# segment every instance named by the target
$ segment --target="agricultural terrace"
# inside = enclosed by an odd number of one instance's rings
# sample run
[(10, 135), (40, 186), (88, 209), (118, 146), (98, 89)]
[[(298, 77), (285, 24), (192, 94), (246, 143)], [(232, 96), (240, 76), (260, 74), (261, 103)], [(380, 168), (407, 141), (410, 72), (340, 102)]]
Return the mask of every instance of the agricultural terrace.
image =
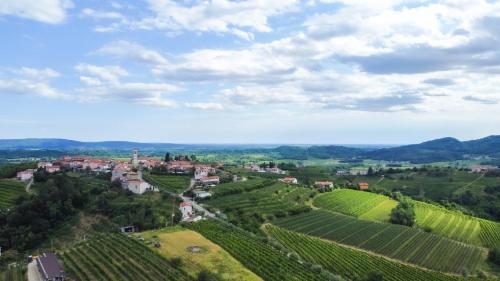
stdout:
[(305, 261), (318, 264), (328, 271), (342, 276), (351, 280), (360, 280), (372, 272), (381, 272), (384, 276), (384, 280), (393, 281), (408, 280), (421, 281), (434, 280), (441, 281), (462, 280), (463, 278), (448, 275), (436, 272), (424, 270), (392, 261), (384, 258), (348, 248), (323, 240), (270, 225), (266, 225), (266, 230), (272, 239), (275, 239), (285, 247), (297, 253)]
[(486, 259), (486, 251), (481, 248), (425, 232), (416, 228), (412, 228), (398, 225), (360, 220), (348, 216), (320, 210), (286, 218), (274, 221), (273, 224), (294, 231), (330, 240), (342, 244), (352, 246), (405, 262), (440, 271), (460, 274), (464, 272), (473, 272), (479, 264)]
[[(136, 235), (144, 238), (151, 248), (157, 251), (163, 256), (170, 258), (181, 258), (182, 262), (181, 265), (185, 272), (195, 277), (204, 269), (215, 272), (225, 280), (237, 280), (262, 281), (262, 279), (247, 269), (222, 248), (204, 237), (197, 232), (179, 227), (161, 229), (157, 230), (143, 232)], [(156, 249), (153, 244), (160, 241), (161, 247)]]
[(311, 281), (328, 280), (319, 274), (302, 264), (288, 257), (260, 239), (233, 226), (219, 223), (207, 220), (187, 225), (187, 227), (201, 234), (223, 248), (246, 267), (266, 281), (281, 281), (285, 280), (304, 281)]
[(0, 179), (0, 209), (7, 209), (13, 207), (17, 198), (21, 195), (25, 193), (26, 183), (15, 180), (5, 179)]
[(162, 190), (174, 193), (182, 193), (185, 189), (189, 187), (190, 181), (190, 176), (172, 175), (156, 175), (147, 173), (143, 173), (143, 179), (150, 183), (150, 184), (155, 186)]
[(193, 280), (187, 274), (173, 267), (167, 259), (143, 245), (140, 242), (120, 234), (108, 234), (104, 235), (98, 235), (87, 241), (81, 242), (63, 251), (58, 254), (62, 262), (65, 269), (73, 280), (85, 281), (90, 280), (121, 281), (154, 280)]
[(290, 186), (283, 183), (274, 183), (274, 184), (248, 192), (220, 197), (207, 201), (208, 204), (226, 212), (236, 211), (246, 213), (255, 213), (263, 215), (282, 213), (296, 209), (301, 206), (303, 207), (305, 202), (315, 193), (310, 189), (299, 187)]
[(380, 195), (368, 192), (359, 191), (348, 189), (339, 189), (331, 192), (318, 195), (314, 200), (314, 205), (324, 209), (357, 217), (364, 219), (384, 221), (388, 221), (392, 209), (397, 206), (398, 202), (383, 195)]

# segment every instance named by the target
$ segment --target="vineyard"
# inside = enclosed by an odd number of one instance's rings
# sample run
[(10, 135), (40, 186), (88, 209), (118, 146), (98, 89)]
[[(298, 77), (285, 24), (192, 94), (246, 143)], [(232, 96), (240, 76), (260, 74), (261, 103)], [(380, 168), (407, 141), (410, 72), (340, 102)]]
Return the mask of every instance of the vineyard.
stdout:
[(297, 253), (305, 261), (318, 264), (329, 271), (343, 276), (352, 280), (357, 280), (364, 277), (371, 272), (381, 272), (384, 276), (384, 280), (394, 281), (405, 280), (423, 281), (430, 280), (458, 280), (463, 279), (458, 277), (450, 276), (441, 273), (429, 271), (391, 261), (381, 257), (376, 256), (363, 252), (354, 250), (326, 241), (270, 225), (266, 225), (266, 229), (270, 236), (287, 248)]
[(211, 221), (202, 221), (197, 223), (188, 225), (188, 227), (198, 232), (223, 248), (246, 267), (267, 281), (281, 281), (286, 280), (305, 281), (326, 280), (313, 270), (293, 260), (256, 237), (228, 225), (224, 225)]
[(15, 200), (21, 195), (25, 193), (25, 183), (19, 181), (7, 179), (0, 179), (0, 209), (6, 209), (10, 208), (15, 205)]
[(345, 215), (337, 214), (327, 211), (315, 211), (278, 220), (273, 223), (281, 227), (306, 234), (323, 238), (347, 245), (356, 247), (409, 263), (440, 271), (455, 273), (471, 272), (475, 270), (478, 264), (485, 259), (485, 251), (481, 248), (459, 242), (413, 228), (398, 225), (360, 220)]
[(479, 235), (481, 240), (483, 244), (484, 245), (490, 248), (500, 248), (500, 223), (490, 221), (482, 219), (478, 219), (480, 223), (481, 227), (481, 231)]
[(157, 187), (161, 190), (163, 190), (174, 193), (180, 193), (184, 191), (188, 187), (190, 183), (190, 176), (164, 175), (157, 175), (145, 173), (143, 175), (144, 180)]
[(218, 197), (226, 195), (237, 194), (250, 191), (257, 189), (263, 188), (267, 186), (271, 185), (275, 182), (271, 180), (266, 180), (262, 178), (255, 178), (240, 182), (236, 182), (226, 183), (218, 185), (216, 189), (214, 189), (214, 197)]
[(84, 281), (91, 280), (102, 280), (106, 281), (119, 280), (192, 280), (184, 273), (174, 268), (167, 260), (157, 253), (152, 251), (138, 241), (129, 238), (123, 235), (115, 234), (109, 234), (105, 235), (98, 235), (87, 241), (79, 243), (60, 253), (59, 256), (63, 264), (65, 269), (74, 280)]
[(396, 207), (397, 202), (385, 196), (372, 193), (347, 189), (339, 189), (332, 192), (322, 194), (316, 197), (314, 201), (315, 206), (328, 210), (362, 218), (385, 221), (389, 220), (389, 215), (392, 209)]
[(274, 214), (280, 212), (286, 212), (297, 208), (303, 205), (306, 200), (308, 200), (312, 192), (310, 189), (299, 187), (289, 187), (288, 185), (281, 183), (275, 183), (275, 184), (259, 189), (239, 194), (235, 194), (216, 198), (207, 202), (209, 204), (226, 212), (237, 211), (247, 213), (270, 214)]

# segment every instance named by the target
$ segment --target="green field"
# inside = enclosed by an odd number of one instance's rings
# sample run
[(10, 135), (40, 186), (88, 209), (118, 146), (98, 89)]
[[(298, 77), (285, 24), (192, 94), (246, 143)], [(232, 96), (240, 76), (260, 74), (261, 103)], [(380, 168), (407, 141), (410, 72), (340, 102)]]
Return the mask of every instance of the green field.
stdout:
[(161, 190), (164, 190), (170, 192), (176, 193), (180, 193), (189, 187), (190, 181), (190, 176), (166, 175), (156, 175), (145, 173), (143, 175), (144, 180), (157, 187)]
[(391, 210), (397, 206), (397, 202), (385, 196), (372, 193), (347, 189), (340, 189), (330, 192), (318, 195), (314, 200), (314, 205), (320, 208), (357, 217), (364, 219), (368, 219), (384, 221), (388, 221)]
[(436, 280), (461, 280), (462, 278), (451, 276), (436, 272), (425, 270), (391, 261), (387, 259), (338, 245), (334, 243), (280, 228), (267, 224), (266, 229), (270, 236), (287, 248), (297, 253), (305, 261), (321, 265), (325, 269), (331, 272), (342, 276), (351, 280), (359, 280), (372, 272), (381, 272), (384, 276), (384, 280), (392, 281), (409, 280), (419, 281)]
[(308, 200), (313, 191), (309, 189), (301, 187), (294, 187), (281, 183), (275, 183), (275, 184), (248, 192), (220, 197), (207, 201), (208, 204), (226, 212), (231, 212), (233, 211), (247, 213), (255, 213), (264, 215), (271, 214), (275, 214), (279, 212), (286, 212), (301, 206), (304, 206), (304, 202)]
[(218, 197), (226, 195), (237, 194), (250, 191), (268, 186), (275, 182), (272, 180), (268, 180), (261, 178), (252, 178), (245, 181), (238, 182), (224, 183), (219, 185), (213, 189), (214, 193), (214, 197)]
[(236, 228), (211, 221), (202, 221), (196, 223), (187, 225), (187, 227), (202, 234), (202, 235), (223, 248), (246, 267), (266, 281), (282, 281), (287, 280), (302, 281), (316, 281), (327, 280), (311, 269), (287, 257), (284, 253), (280, 252), (256, 237), (255, 237)]
[(62, 261), (64, 267), (73, 280), (85, 281), (89, 280), (119, 281), (126, 280), (130, 281), (139, 280), (191, 280), (185, 273), (174, 268), (169, 261), (156, 252), (152, 251), (137, 241), (120, 234), (97, 235), (85, 242), (81, 242), (63, 251), (58, 254)]
[(486, 253), (484, 249), (432, 234), (427, 233), (421, 230), (398, 225), (360, 220), (348, 216), (320, 210), (274, 221), (273, 224), (287, 229), (322, 238), (366, 250), (405, 262), (440, 271), (460, 274), (466, 271), (471, 273), (485, 259)]
[(15, 180), (5, 179), (0, 179), (0, 209), (7, 209), (13, 207), (17, 198), (21, 195), (25, 193), (26, 183)]

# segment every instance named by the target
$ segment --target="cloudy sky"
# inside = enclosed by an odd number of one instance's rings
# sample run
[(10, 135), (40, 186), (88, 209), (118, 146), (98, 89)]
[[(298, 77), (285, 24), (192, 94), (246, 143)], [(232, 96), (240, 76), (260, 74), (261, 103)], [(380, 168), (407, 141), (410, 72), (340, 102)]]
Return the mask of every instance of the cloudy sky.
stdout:
[(469, 139), (500, 133), (500, 1), (462, 0), (424, 1), (383, 0), (375, 1), (349, 0), (240, 0), (146, 0), (140, 1), (0, 0), (0, 138), (41, 137), (59, 137), (83, 140), (122, 140), (193, 143), (278, 143), (389, 144), (410, 143), (446, 136)]

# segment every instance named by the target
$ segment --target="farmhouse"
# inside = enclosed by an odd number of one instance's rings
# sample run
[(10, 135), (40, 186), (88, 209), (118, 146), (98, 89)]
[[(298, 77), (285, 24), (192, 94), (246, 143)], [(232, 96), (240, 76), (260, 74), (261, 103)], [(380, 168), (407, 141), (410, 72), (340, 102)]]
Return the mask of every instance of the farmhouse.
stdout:
[(187, 174), (191, 173), (194, 168), (194, 164), (190, 161), (184, 160), (179, 160), (177, 161), (171, 161), (167, 163), (167, 169), (170, 173), (181, 174)]
[(473, 167), (472, 166), (471, 172), (474, 173), (484, 173), (492, 171), (498, 171), (499, 169), (499, 168), (494, 166), (488, 165), (478, 165)]
[(214, 185), (215, 185), (219, 184), (220, 180), (218, 176), (210, 176), (199, 179), (201, 180), (198, 181), (205, 186)]
[(269, 167), (271, 168), (265, 168), (265, 171), (271, 173), (282, 174), (284, 173), (280, 168), (276, 167), (271, 167), (273, 168)]
[(351, 168), (349, 172), (352, 175), (363, 176), (368, 174), (368, 169), (366, 168)]
[(359, 190), (368, 190), (369, 186), (370, 185), (366, 182), (362, 182), (358, 183), (358, 186)]
[(333, 186), (333, 182), (329, 181), (319, 181), (315, 182), (314, 186), (317, 188), (332, 188)]
[(62, 281), (66, 280), (66, 274), (60, 264), (55, 254), (51, 253), (45, 253), (40, 256), (36, 258), (36, 262), (38, 270), (41, 276), (44, 281)]
[(294, 177), (283, 177), (285, 178), (281, 178), (280, 181), (288, 184), (297, 184), (298, 182), (298, 180)]
[(31, 179), (32, 178), (35, 171), (34, 169), (26, 169), (28, 170), (21, 171), (17, 173), (17, 179), (19, 180), (26, 181)]
[(142, 179), (142, 173), (138, 172), (136, 172), (130, 171), (132, 172), (128, 172), (126, 177), (122, 182), (123, 189), (124, 188), (136, 194), (142, 194), (153, 189), (151, 185)]
[(45, 169), (47, 173), (54, 173), (60, 171), (60, 167), (58, 166), (50, 165), (52, 166), (45, 166)]
[(181, 202), (180, 205), (180, 210), (182, 214), (182, 221), (190, 219), (194, 214), (191, 202)]

